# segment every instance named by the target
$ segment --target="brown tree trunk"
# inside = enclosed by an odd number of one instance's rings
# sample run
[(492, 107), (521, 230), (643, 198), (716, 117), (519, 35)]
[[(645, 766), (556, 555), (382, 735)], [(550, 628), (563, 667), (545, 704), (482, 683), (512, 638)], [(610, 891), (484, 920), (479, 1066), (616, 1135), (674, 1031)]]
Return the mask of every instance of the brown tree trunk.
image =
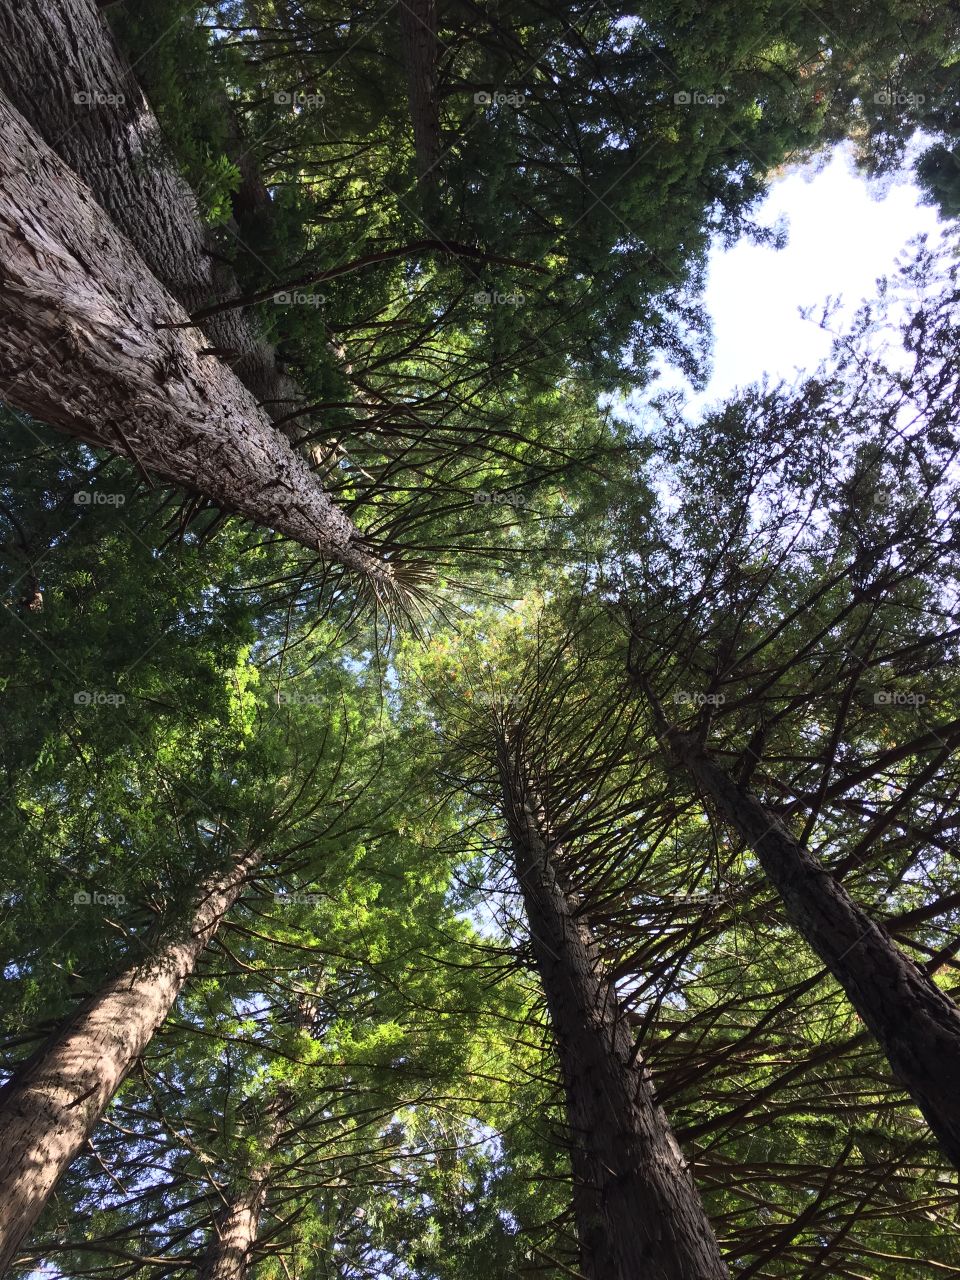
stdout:
[[(207, 235), (192, 191), (168, 160), (158, 122), (93, 0), (21, 0), (15, 5), (0, 5), (0, 87), (23, 117), (78, 176), (163, 285), (189, 313), (240, 293), (232, 269), (210, 258)], [(245, 386), (279, 418), (303, 400), (293, 381), (279, 370), (273, 348), (258, 335), (249, 319), (238, 311), (210, 317), (202, 326), (210, 346), (229, 354), (229, 363)], [(299, 430), (291, 421), (289, 432), (294, 437)]]
[(269, 1168), (265, 1167), (251, 1175), (247, 1186), (232, 1197), (214, 1227), (214, 1235), (206, 1250), (198, 1272), (198, 1280), (245, 1280), (256, 1244), (260, 1220), (268, 1189)]
[(648, 690), (662, 739), (723, 817), (756, 853), (762, 869), (782, 900), (787, 918), (843, 988), (855, 1010), (877, 1040), (893, 1070), (927, 1120), (947, 1157), (960, 1169), (960, 1009), (917, 964), (900, 951), (886, 931), (863, 911), (835, 878), (753, 794), (737, 785), (694, 739), (668, 724), (661, 708)]
[(0, 1274), (6, 1274), (20, 1245), (33, 1226), (62, 1174), (85, 1144), (120, 1085), (163, 1022), (207, 944), (262, 858), (258, 853), (244, 853), (226, 871), (211, 877), (199, 887), (192, 914), (182, 928), (162, 939), (147, 960), (135, 964), (90, 999), (24, 1066), (0, 1093)]
[(113, 226), (87, 190), (0, 94), (0, 129), (5, 143), (0, 175), (0, 397), (89, 443), (124, 452), (141, 471), (187, 486), (217, 503), (387, 585), (390, 572), (364, 549), (353, 525), (326, 495), (304, 462), (227, 367), (208, 353), (194, 330), (157, 327), (185, 321), (184, 313)]
[[(291, 1089), (277, 1086), (267, 1095), (264, 1110), (265, 1130), (262, 1134), (261, 1154), (232, 1189), (223, 1208), (216, 1218), (212, 1234), (199, 1265), (198, 1280), (244, 1280), (253, 1262), (261, 1218), (266, 1201), (274, 1168), (275, 1154), (282, 1137), (284, 1117), (293, 1102)], [(298, 1003), (297, 1025), (305, 1027), (309, 1016), (307, 998), (301, 993)]]
[(525, 767), (503, 742), (498, 755), (503, 801), (535, 956), (561, 1061), (572, 1152), (575, 1214), (581, 1253), (580, 1269), (589, 1280), (723, 1280), (728, 1274), (687, 1165), (656, 1095), (648, 1069), (633, 1048), (627, 1026), (587, 925), (574, 912), (555, 875), (542, 810)]
[(438, 55), (436, 0), (399, 0), (401, 45), (408, 86), (408, 103), (413, 126), (417, 172), (420, 183), (425, 186), (436, 184), (441, 137), (436, 78)]

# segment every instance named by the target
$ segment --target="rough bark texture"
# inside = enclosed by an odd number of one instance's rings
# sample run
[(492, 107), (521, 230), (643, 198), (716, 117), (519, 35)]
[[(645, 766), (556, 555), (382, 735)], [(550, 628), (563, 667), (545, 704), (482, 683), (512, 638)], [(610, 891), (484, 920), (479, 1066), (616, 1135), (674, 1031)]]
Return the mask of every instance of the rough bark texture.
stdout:
[(435, 0), (399, 0), (401, 43), (408, 86), (408, 103), (413, 126), (418, 177), (421, 184), (430, 185), (436, 182), (441, 139), (436, 79), (438, 52)]
[(385, 568), (359, 545), (355, 527), (327, 496), (304, 462), (226, 365), (207, 354), (195, 330), (157, 327), (184, 322), (184, 313), (113, 226), (85, 187), (0, 94), (0, 128), (5, 140), (0, 177), (0, 396), (28, 413), (89, 443), (122, 451), (146, 474), (154, 473), (203, 494), (222, 508), (240, 513), (387, 585)]
[[(267, 1098), (264, 1110), (265, 1130), (262, 1135), (261, 1155), (231, 1190), (224, 1207), (217, 1217), (211, 1237), (199, 1263), (198, 1280), (244, 1280), (253, 1264), (261, 1217), (267, 1200), (276, 1152), (283, 1136), (283, 1118), (293, 1099), (291, 1091), (285, 1087), (275, 1088)], [(305, 1003), (302, 995), (299, 1002), (301, 1014)], [(301, 1015), (296, 1020), (298, 1025), (306, 1025)]]
[(150, 957), (107, 984), (28, 1062), (0, 1094), (0, 1274), (6, 1274), (21, 1244), (37, 1219), (61, 1175), (77, 1155), (134, 1063), (157, 1031), (223, 917), (241, 893), (246, 879), (260, 862), (260, 854), (246, 852), (228, 870), (200, 885), (192, 915), (180, 931), (160, 942)]
[(600, 958), (587, 925), (576, 914), (558, 882), (544, 835), (544, 818), (525, 768), (503, 743), (499, 763), (505, 809), (536, 960), (560, 1056), (571, 1140), (575, 1212), (581, 1251), (580, 1271), (591, 1280), (720, 1280), (729, 1276), (687, 1165), (657, 1098), (648, 1069), (633, 1047), (613, 989), (602, 973)]
[[(157, 120), (93, 0), (21, 0), (15, 5), (0, 6), (0, 87), (23, 117), (81, 179), (158, 279), (189, 313), (240, 293), (232, 269), (208, 256), (208, 236), (191, 189), (167, 160)], [(212, 316), (202, 325), (210, 346), (224, 352), (243, 384), (279, 418), (304, 401), (294, 383), (278, 368), (273, 348), (261, 338), (241, 311)], [(252, 178), (245, 172), (245, 193)], [(296, 435), (296, 425), (289, 423), (289, 434)]]
[(924, 1115), (948, 1158), (960, 1169), (960, 1010), (918, 965), (901, 952), (883, 928), (871, 919), (830, 873), (753, 794), (739, 787), (693, 738), (664, 723), (661, 731), (673, 754), (688, 771), (725, 820), (733, 826), (756, 853), (765, 874), (781, 898), (788, 919), (842, 986), (858, 1014), (877, 1040), (891, 1066)]
[(268, 1189), (268, 1172), (267, 1168), (251, 1175), (248, 1186), (233, 1196), (215, 1225), (213, 1238), (210, 1242), (198, 1271), (198, 1280), (244, 1280), (248, 1273), (257, 1239), (260, 1220)]

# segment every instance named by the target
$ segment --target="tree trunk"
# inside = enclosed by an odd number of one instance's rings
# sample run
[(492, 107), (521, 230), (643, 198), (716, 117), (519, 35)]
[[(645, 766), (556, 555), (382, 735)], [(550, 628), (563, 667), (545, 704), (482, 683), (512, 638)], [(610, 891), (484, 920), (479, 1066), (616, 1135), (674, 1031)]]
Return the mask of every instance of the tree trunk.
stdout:
[(527, 769), (503, 742), (498, 757), (504, 808), (514, 851), (516, 876), (523, 895), (532, 944), (560, 1056), (572, 1150), (575, 1213), (581, 1253), (580, 1269), (589, 1280), (720, 1280), (729, 1276), (687, 1165), (657, 1098), (649, 1072), (634, 1048), (613, 987), (603, 975), (598, 951), (587, 925), (574, 912), (554, 873), (544, 817)]
[[(0, 89), (47, 143), (83, 181), (123, 235), (130, 240), (151, 271), (188, 313), (240, 293), (233, 270), (209, 257), (207, 236), (193, 192), (168, 160), (158, 122), (93, 0), (21, 0), (15, 5), (0, 5)], [(279, 370), (272, 346), (262, 340), (242, 312), (212, 316), (202, 325), (210, 346), (230, 354), (229, 362), (245, 386), (279, 418), (303, 400), (294, 383)], [(295, 437), (299, 429), (290, 422), (290, 434)]]
[(436, 185), (441, 136), (436, 79), (438, 54), (436, 0), (400, 0), (399, 7), (401, 45), (408, 86), (408, 103), (413, 126), (417, 173), (421, 186)]
[(753, 794), (738, 786), (694, 739), (669, 725), (659, 704), (648, 691), (662, 739), (723, 817), (756, 852), (760, 865), (782, 900), (787, 918), (843, 988), (855, 1010), (877, 1040), (893, 1070), (927, 1120), (947, 1157), (960, 1169), (960, 1009), (917, 964), (901, 952), (884, 929), (871, 919), (830, 873)]
[(184, 313), (104, 215), (88, 191), (0, 94), (0, 129), (5, 141), (0, 173), (0, 395), (10, 403), (88, 443), (125, 452), (139, 469), (198, 491), (224, 509), (232, 510), (387, 585), (390, 571), (364, 549), (354, 526), (326, 495), (306, 465), (228, 368), (208, 353), (193, 330), (157, 326), (184, 322)]
[[(289, 1088), (276, 1085), (267, 1097), (264, 1109), (266, 1124), (262, 1139), (262, 1152), (229, 1194), (226, 1205), (215, 1221), (212, 1236), (199, 1264), (198, 1280), (244, 1280), (253, 1262), (261, 1218), (269, 1190), (276, 1152), (283, 1133), (283, 1120), (293, 1101), (293, 1095)], [(306, 1025), (305, 998), (300, 995), (298, 1025)]]
[(0, 1093), (0, 1274), (6, 1274), (20, 1245), (36, 1221), (61, 1175), (80, 1151), (121, 1084), (162, 1023), (208, 943), (261, 860), (260, 853), (244, 853), (227, 870), (209, 878), (199, 888), (191, 915), (180, 929), (166, 933), (148, 959), (131, 966), (88, 1001), (21, 1069)]
[(264, 1167), (251, 1175), (247, 1186), (232, 1197), (215, 1225), (213, 1237), (206, 1250), (198, 1272), (198, 1280), (244, 1280), (248, 1272), (257, 1238), (260, 1220), (268, 1189), (269, 1167)]

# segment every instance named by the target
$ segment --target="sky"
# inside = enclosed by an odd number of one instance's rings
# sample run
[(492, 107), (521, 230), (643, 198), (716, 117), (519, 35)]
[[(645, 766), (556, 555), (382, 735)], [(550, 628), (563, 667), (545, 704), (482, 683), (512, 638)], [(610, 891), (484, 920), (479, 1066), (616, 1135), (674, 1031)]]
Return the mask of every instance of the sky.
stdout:
[[(803, 320), (798, 309), (812, 305), (817, 311), (829, 297), (842, 297), (846, 314), (873, 295), (876, 278), (891, 271), (908, 242), (922, 231), (937, 239), (940, 225), (934, 208), (919, 203), (919, 192), (909, 176), (900, 177), (881, 198), (855, 173), (845, 150), (838, 149), (819, 173), (815, 164), (791, 170), (776, 180), (757, 214), (757, 221), (770, 226), (781, 216), (787, 221), (788, 243), (782, 250), (741, 241), (725, 250), (718, 246), (710, 254), (705, 302), (714, 326), (714, 370), (705, 394), (691, 397), (689, 408), (694, 412), (763, 376), (792, 380), (797, 370), (812, 372), (829, 351), (830, 338), (818, 328), (814, 319)], [(666, 376), (665, 383), (680, 386), (679, 376)]]

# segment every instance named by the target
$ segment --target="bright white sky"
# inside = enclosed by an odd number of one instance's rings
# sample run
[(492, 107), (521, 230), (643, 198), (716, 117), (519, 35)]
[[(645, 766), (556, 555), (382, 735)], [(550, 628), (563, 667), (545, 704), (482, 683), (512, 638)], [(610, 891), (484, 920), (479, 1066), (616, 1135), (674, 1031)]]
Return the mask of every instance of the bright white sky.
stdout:
[[(788, 244), (782, 251), (741, 241), (728, 250), (716, 249), (711, 255), (705, 301), (714, 325), (714, 371), (705, 395), (691, 398), (690, 414), (725, 397), (735, 388), (759, 380), (765, 372), (773, 379), (792, 379), (797, 369), (810, 373), (829, 352), (830, 339), (813, 321), (799, 316), (799, 307), (819, 307), (830, 297), (842, 296), (847, 313), (873, 296), (876, 277), (889, 273), (910, 239), (923, 231), (938, 239), (940, 225), (934, 207), (918, 204), (918, 190), (907, 176), (900, 179), (880, 199), (854, 171), (845, 153), (838, 150), (819, 173), (813, 166), (795, 170), (776, 180), (756, 219), (769, 226), (782, 216), (787, 220)], [(665, 384), (678, 385), (676, 374), (663, 378)]]

